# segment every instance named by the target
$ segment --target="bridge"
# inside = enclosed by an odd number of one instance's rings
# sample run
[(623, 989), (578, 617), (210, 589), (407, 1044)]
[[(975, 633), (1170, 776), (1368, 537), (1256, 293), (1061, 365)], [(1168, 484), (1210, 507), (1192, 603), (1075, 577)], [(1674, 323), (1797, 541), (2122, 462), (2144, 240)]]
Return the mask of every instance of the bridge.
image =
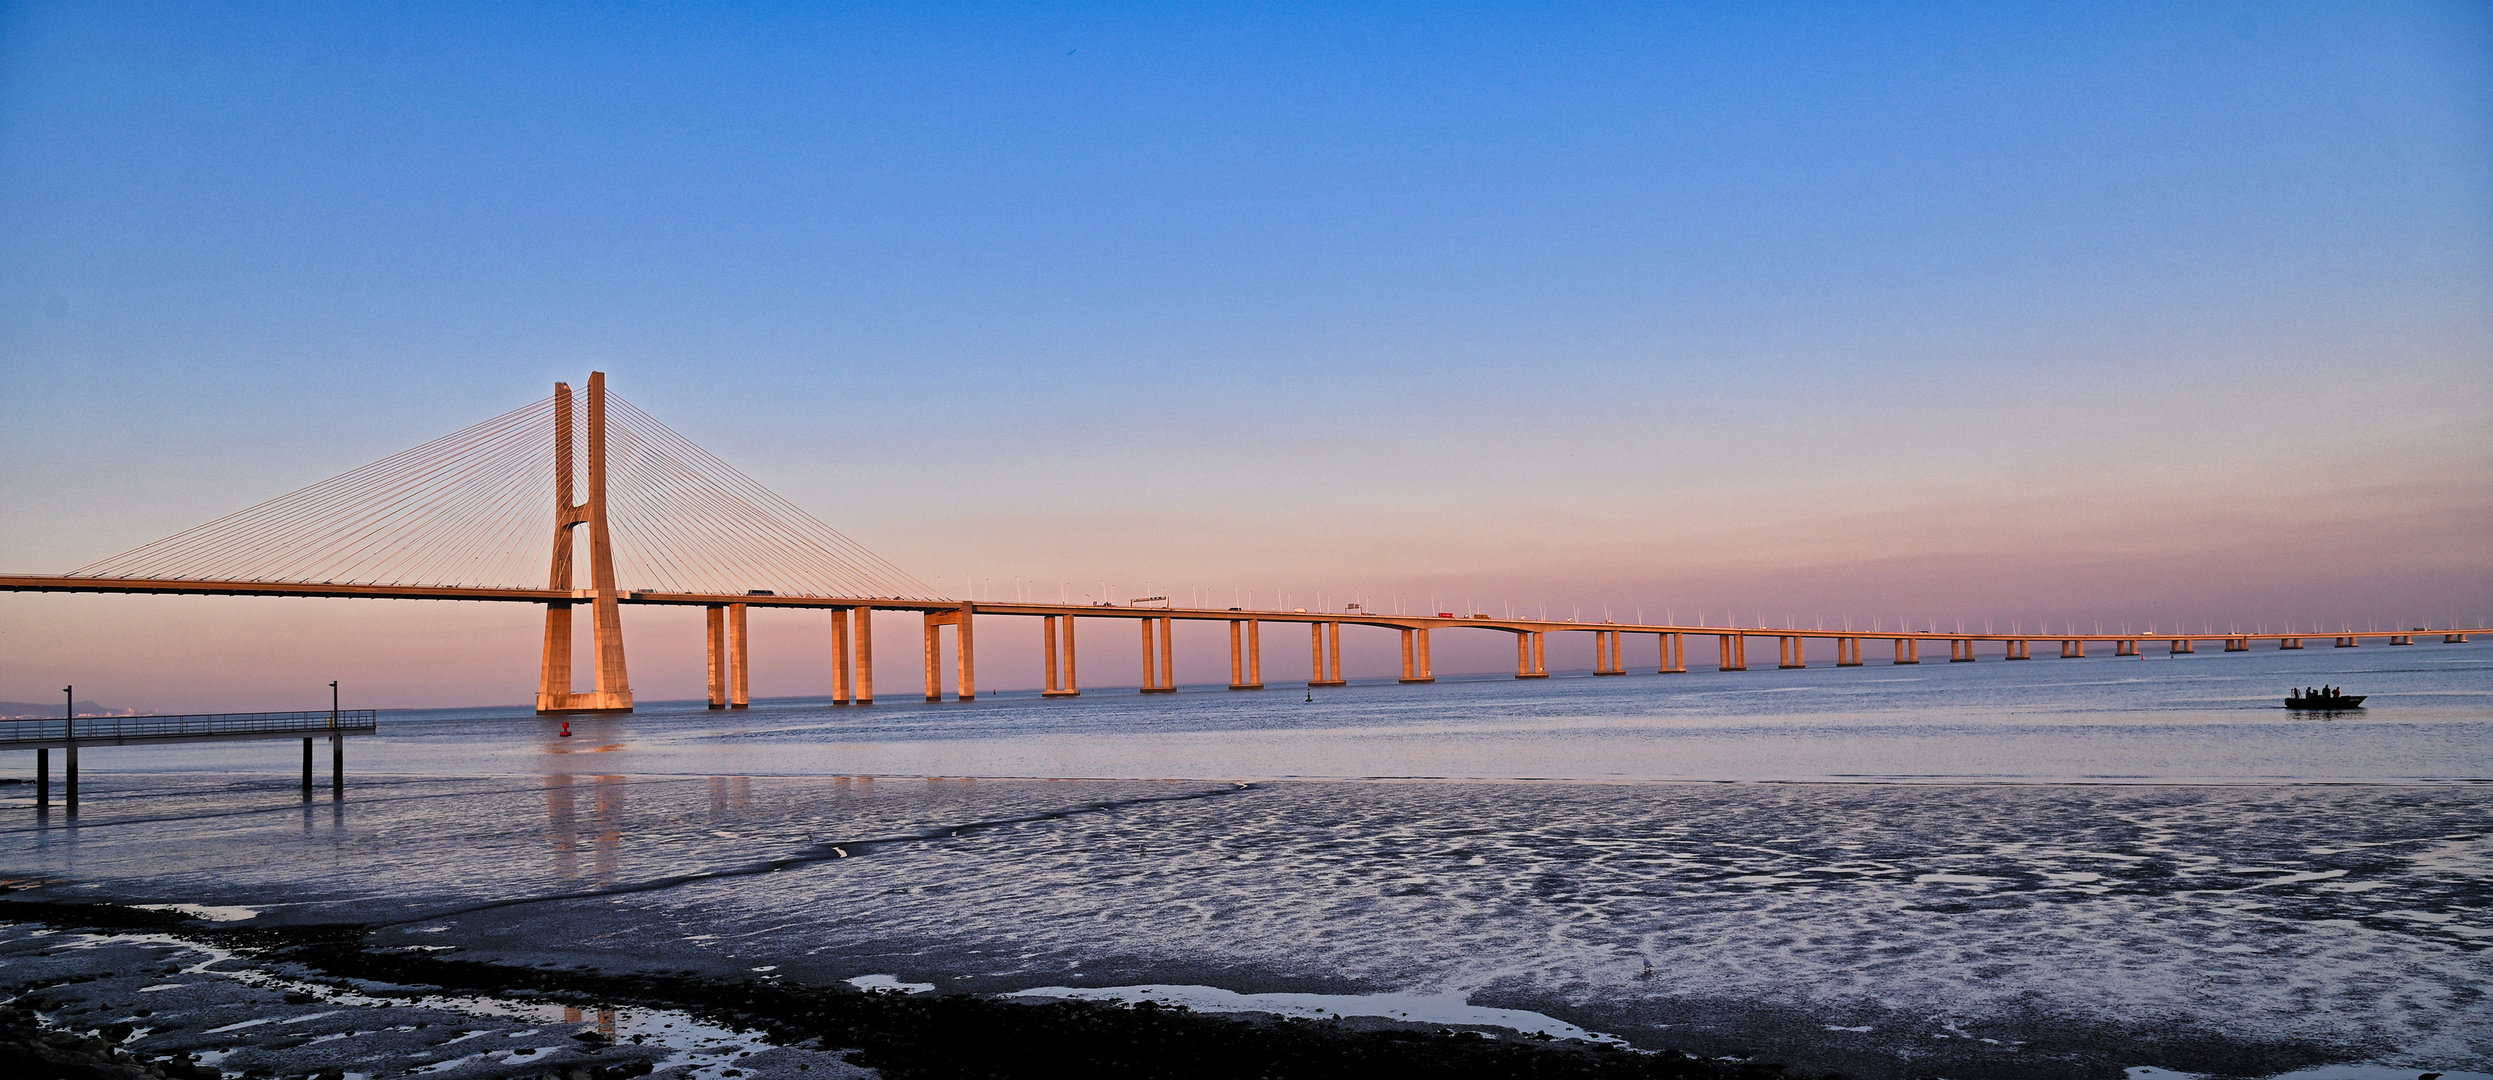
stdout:
[[(975, 700), (977, 616), (1041, 619), (1044, 697), (1078, 697), (1077, 620), (1121, 620), (1139, 625), (1145, 694), (1176, 692), (1175, 621), (1227, 622), (1230, 690), (1263, 689), (1265, 624), (1306, 626), (1310, 687), (1340, 686), (1342, 627), (1375, 628), (1400, 634), (1402, 683), (1433, 682), (1432, 635), (1449, 630), (1513, 635), (1518, 679), (1546, 678), (1548, 634), (1592, 634), (1598, 675), (1689, 673), (1688, 639), (1712, 639), (1715, 671), (1748, 671), (1751, 640), (1773, 639), (1775, 668), (1807, 668), (1813, 646), (1839, 667), (1863, 667), (1875, 642), (1888, 664), (1917, 665), (1945, 645), (1948, 662), (1976, 662), (1977, 645), (1994, 645), (2007, 661), (2032, 660), (2037, 642), (2061, 658), (2195, 653), (2202, 644), (2226, 650), (2412, 644), (2420, 632), (2463, 643), (2486, 628), (2128, 632), (1881, 630), (1559, 621), (1440, 611), (1429, 615), (964, 601), (940, 595), (606, 390), (604, 373), (591, 373), (584, 396), (558, 382), (552, 396), (416, 448), (63, 575), (0, 574), (0, 591), (426, 599), (542, 605), (545, 619), (536, 710), (543, 715), (632, 711), (621, 609), (641, 605), (705, 607), (711, 708), (749, 706), (748, 613), (758, 607), (825, 611), (834, 705), (868, 705), (876, 698), (871, 611), (921, 613), (924, 698), (945, 698), (941, 637), (949, 627), (955, 645), (951, 697)], [(573, 617), (588, 608), (590, 689), (576, 687)], [(1631, 666), (1629, 638), (1648, 639)]]

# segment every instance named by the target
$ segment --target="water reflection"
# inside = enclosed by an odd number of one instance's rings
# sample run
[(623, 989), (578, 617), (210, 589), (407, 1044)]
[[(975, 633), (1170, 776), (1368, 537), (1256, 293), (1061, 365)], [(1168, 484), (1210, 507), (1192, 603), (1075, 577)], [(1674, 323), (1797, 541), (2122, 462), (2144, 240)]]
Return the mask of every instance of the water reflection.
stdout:
[[(625, 778), (616, 774), (591, 777), (589, 835), (586, 845), (591, 864), (589, 874), (597, 884), (611, 884), (616, 878), (625, 811)], [(570, 882), (583, 877), (579, 856), (583, 846), (576, 789), (578, 778), (570, 774), (557, 773), (546, 776), (547, 840), (556, 877)]]

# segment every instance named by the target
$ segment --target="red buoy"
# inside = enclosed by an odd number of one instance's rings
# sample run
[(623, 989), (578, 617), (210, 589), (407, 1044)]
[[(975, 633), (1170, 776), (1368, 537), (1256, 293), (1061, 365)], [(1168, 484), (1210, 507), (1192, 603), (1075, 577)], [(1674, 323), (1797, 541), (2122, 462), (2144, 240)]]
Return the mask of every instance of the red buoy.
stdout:
[(561, 727), (561, 729), (559, 733), (560, 737), (571, 737), (572, 733), (570, 730), (568, 721), (563, 721)]

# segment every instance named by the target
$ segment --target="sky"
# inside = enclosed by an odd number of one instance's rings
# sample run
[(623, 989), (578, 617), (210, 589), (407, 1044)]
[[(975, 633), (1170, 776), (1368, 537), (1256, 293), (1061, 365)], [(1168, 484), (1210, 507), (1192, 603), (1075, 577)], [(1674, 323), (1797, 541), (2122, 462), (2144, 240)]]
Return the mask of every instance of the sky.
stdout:
[[(1172, 595), (1282, 604), (1834, 624), (2444, 625), (2493, 613), (2493, 4), (136, 4), (0, 3), (0, 572), (60, 573), (389, 455), (606, 372), (617, 393), (949, 596)], [(79, 697), (153, 711), (298, 707), (339, 677), (383, 707), (518, 703), (534, 690), (538, 616), (521, 606), (0, 594), (0, 702)], [(631, 612), (635, 688), (647, 699), (700, 693), (698, 614)], [(757, 694), (827, 691), (816, 622), (757, 618)], [(982, 686), (1036, 684), (1036, 628), (982, 627)], [(1511, 663), (1507, 636), (1440, 635), (1440, 673)], [(1125, 647), (1085, 654), (1091, 680), (1134, 682)], [(1227, 678), (1209, 626), (1179, 677)], [(1352, 642), (1353, 671), (1386, 674), (1392, 640)], [(1551, 662), (1591, 664), (1590, 642), (1566, 642)]]

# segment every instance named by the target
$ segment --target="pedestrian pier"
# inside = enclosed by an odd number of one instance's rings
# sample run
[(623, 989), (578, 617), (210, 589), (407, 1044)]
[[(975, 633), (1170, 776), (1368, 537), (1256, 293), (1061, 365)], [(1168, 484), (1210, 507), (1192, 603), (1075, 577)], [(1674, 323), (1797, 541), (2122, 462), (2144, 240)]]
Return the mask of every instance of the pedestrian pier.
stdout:
[(56, 748), (63, 750), (63, 803), (74, 812), (78, 802), (78, 752), (81, 747), (293, 738), (302, 739), (302, 796), (308, 800), (313, 796), (315, 740), (326, 736), (331, 745), (331, 784), (333, 796), (344, 794), (344, 738), (351, 735), (372, 735), (378, 727), (376, 710), (332, 710), (312, 712), (283, 712), (165, 716), (86, 717), (0, 721), (0, 749), (34, 749), (36, 756), (36, 805), (41, 810), (51, 805), (50, 754)]

